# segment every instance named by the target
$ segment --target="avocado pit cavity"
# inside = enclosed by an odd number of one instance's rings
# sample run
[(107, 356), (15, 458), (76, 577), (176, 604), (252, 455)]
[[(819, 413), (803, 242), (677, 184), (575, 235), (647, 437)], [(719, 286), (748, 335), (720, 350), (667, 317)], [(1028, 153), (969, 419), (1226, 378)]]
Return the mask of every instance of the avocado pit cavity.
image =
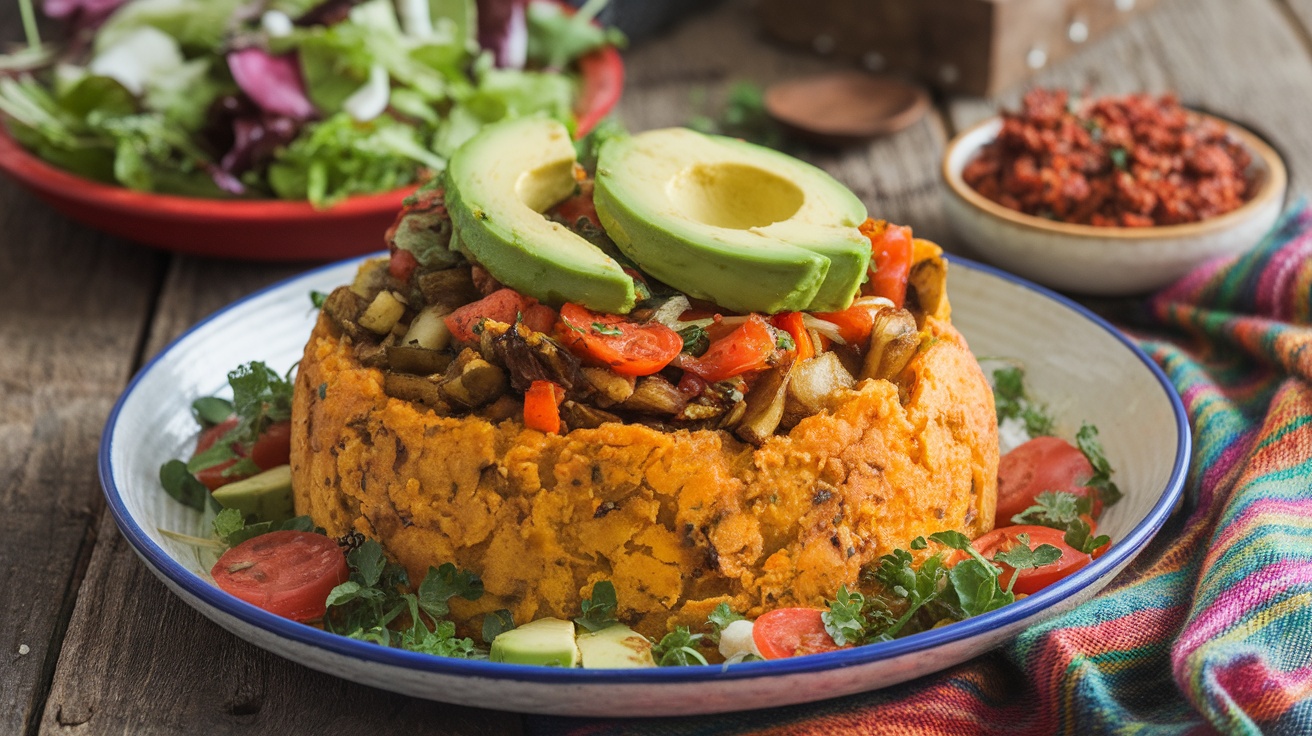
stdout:
[(693, 221), (714, 227), (742, 230), (763, 227), (793, 218), (805, 203), (805, 195), (796, 184), (766, 169), (734, 162), (696, 163), (680, 172), (667, 183), (667, 196), (681, 215)]

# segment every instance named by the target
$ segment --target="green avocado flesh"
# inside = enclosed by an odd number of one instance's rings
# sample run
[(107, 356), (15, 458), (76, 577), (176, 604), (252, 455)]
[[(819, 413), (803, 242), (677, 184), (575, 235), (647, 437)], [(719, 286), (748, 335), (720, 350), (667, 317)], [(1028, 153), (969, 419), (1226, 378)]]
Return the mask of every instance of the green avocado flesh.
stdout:
[(487, 127), (458, 150), (448, 164), (446, 204), (454, 225), (456, 241), (500, 283), (554, 306), (569, 301), (599, 311), (627, 314), (635, 303), (634, 281), (617, 262), (578, 234), (540, 214), (572, 195), (577, 190), (573, 172), (576, 154), (567, 129), (558, 122), (540, 117), (510, 121)]
[(602, 225), (621, 251), (649, 274), (686, 293), (739, 312), (834, 311), (848, 308), (865, 277), (872, 246), (857, 228), (868, 217), (864, 205), (853, 193), (820, 169), (773, 150), (734, 139), (703, 135), (687, 129), (662, 129), (608, 142), (601, 150), (595, 184), (595, 203)]
[(281, 465), (270, 469), (248, 478), (223, 485), (212, 492), (213, 498), (224, 508), (238, 509), (248, 519), (253, 518), (258, 521), (284, 521), (295, 516), (292, 492), (292, 473), (289, 465)]
[(500, 634), (493, 640), (489, 656), (489, 661), (522, 664), (574, 667), (579, 663), (579, 652), (575, 642), (575, 631), (573, 622), (552, 618), (536, 620)]
[(592, 669), (612, 669), (656, 667), (652, 654), (652, 642), (624, 624), (615, 624), (599, 631), (579, 634), (577, 638), (577, 645), (580, 652), (582, 667)]

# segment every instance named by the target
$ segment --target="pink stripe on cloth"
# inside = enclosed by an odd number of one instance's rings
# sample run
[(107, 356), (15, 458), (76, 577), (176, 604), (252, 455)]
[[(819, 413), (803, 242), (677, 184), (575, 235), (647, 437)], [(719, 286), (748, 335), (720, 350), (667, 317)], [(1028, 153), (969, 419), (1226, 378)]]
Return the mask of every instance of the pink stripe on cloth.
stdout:
[(1312, 498), (1294, 500), (1288, 499), (1265, 499), (1253, 502), (1238, 516), (1228, 521), (1226, 525), (1215, 538), (1213, 548), (1209, 553), (1209, 560), (1222, 556), (1238, 538), (1250, 533), (1253, 528), (1265, 526), (1278, 521), (1278, 517), (1303, 517), (1308, 523), (1312, 523)]
[(1312, 233), (1305, 232), (1289, 244), (1273, 254), (1266, 267), (1260, 275), (1255, 295), (1257, 311), (1278, 320), (1287, 321), (1292, 317), (1296, 310), (1294, 299), (1300, 296), (1292, 293), (1289, 286), (1312, 257)]
[(1241, 582), (1224, 587), (1216, 597), (1208, 601), (1206, 607), (1197, 610), (1174, 646), (1175, 668), (1178, 676), (1187, 666), (1185, 660), (1196, 650), (1210, 643), (1250, 615), (1268, 606), (1281, 595), (1287, 595), (1292, 587), (1312, 582), (1312, 560), (1290, 560), (1268, 566), (1249, 573)]

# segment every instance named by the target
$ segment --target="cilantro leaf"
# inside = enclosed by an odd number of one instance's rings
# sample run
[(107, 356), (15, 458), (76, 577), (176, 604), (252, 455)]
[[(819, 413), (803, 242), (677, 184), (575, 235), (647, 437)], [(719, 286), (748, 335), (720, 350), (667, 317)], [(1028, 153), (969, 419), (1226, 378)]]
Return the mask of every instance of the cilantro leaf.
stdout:
[(574, 619), (575, 623), (591, 632), (595, 632), (606, 628), (618, 622), (614, 615), (618, 604), (615, 590), (613, 584), (607, 580), (600, 580), (593, 585), (590, 598), (584, 599), (581, 605), (582, 615)]
[(424, 612), (435, 618), (446, 616), (449, 612), (448, 601), (452, 598), (458, 596), (471, 601), (478, 600), (484, 593), (483, 581), (477, 574), (463, 570), (458, 570), (454, 564), (447, 562), (438, 567), (430, 567), (418, 589), (418, 603)]
[(1012, 523), (1020, 525), (1039, 525), (1064, 530), (1077, 521), (1082, 513), (1091, 513), (1091, 503), (1089, 499), (1069, 492), (1044, 491), (1035, 498), (1035, 504), (1010, 518)]
[(960, 609), (965, 617), (980, 615), (1001, 607), (1014, 601), (1014, 594), (1001, 589), (999, 583), (999, 568), (982, 559), (971, 558), (963, 561), (952, 567), (948, 574), (948, 578)]
[(327, 293), (315, 290), (310, 290), (309, 296), (312, 306), (316, 309), (322, 308), (327, 299), (328, 295)]
[(1113, 505), (1121, 500), (1124, 495), (1111, 479), (1112, 469), (1104, 454), (1098, 435), (1098, 428), (1085, 422), (1076, 434), (1076, 444), (1094, 469), (1095, 474), (1086, 484), (1096, 490), (1105, 507)]
[(995, 407), (998, 420), (1016, 419), (1022, 421), (1031, 437), (1052, 435), (1054, 431), (1054, 423), (1045, 406), (1036, 403), (1031, 400), (1024, 386), (1024, 371), (1019, 366), (995, 370), (993, 374)]
[(654, 642), (652, 654), (658, 666), (686, 666), (696, 664), (704, 665), (708, 664), (707, 660), (694, 646), (705, 637), (701, 634), (692, 634), (687, 626), (681, 626), (667, 634), (658, 642)]
[(1031, 548), (1030, 544), (1031, 540), (1027, 534), (1020, 534), (1017, 538), (1019, 543), (1010, 549), (997, 552), (994, 556), (994, 561), (1005, 564), (1018, 571), (1024, 569), (1032, 569), (1055, 563), (1061, 559), (1062, 553), (1060, 549), (1052, 545), (1044, 544)]
[(733, 611), (726, 602), (720, 602), (708, 616), (708, 624), (712, 632), (706, 637), (711, 641), (718, 644), (723, 631), (729, 624), (739, 620), (745, 620), (745, 617)]
[[(300, 516), (278, 522), (269, 521), (250, 524), (244, 524), (238, 528), (231, 522), (235, 517), (227, 516), (224, 523), (226, 534), (219, 533), (219, 521), (217, 516), (215, 522), (215, 529), (224, 543), (230, 546), (235, 546), (247, 540), (263, 534), (275, 531), (302, 531), (323, 533), (317, 529), (309, 516)], [(221, 517), (225, 512), (220, 512)]]
[(227, 508), (219, 512), (212, 522), (214, 531), (217, 537), (226, 544), (230, 535), (240, 531), (245, 527), (244, 515), (238, 509)]
[(1073, 548), (1086, 554), (1091, 554), (1111, 541), (1111, 537), (1104, 535), (1092, 536), (1092, 527), (1082, 519), (1076, 519), (1068, 528), (1064, 536), (1064, 541)]
[(820, 615), (826, 631), (838, 646), (862, 643), (866, 636), (866, 624), (864, 613), (866, 602), (864, 597), (860, 592), (848, 591), (847, 586), (841, 585), (836, 595), (836, 599), (828, 603), (828, 610)]

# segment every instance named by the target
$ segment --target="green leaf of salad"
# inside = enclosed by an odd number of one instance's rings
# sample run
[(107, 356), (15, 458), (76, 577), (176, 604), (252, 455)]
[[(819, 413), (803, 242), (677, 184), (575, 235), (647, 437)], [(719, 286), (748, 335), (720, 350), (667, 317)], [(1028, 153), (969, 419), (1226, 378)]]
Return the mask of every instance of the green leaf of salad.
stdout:
[(581, 627), (591, 632), (596, 632), (618, 623), (615, 614), (618, 605), (616, 592), (612, 583), (606, 579), (594, 583), (590, 598), (584, 599), (581, 605), (582, 615), (574, 619), (575, 623)]

